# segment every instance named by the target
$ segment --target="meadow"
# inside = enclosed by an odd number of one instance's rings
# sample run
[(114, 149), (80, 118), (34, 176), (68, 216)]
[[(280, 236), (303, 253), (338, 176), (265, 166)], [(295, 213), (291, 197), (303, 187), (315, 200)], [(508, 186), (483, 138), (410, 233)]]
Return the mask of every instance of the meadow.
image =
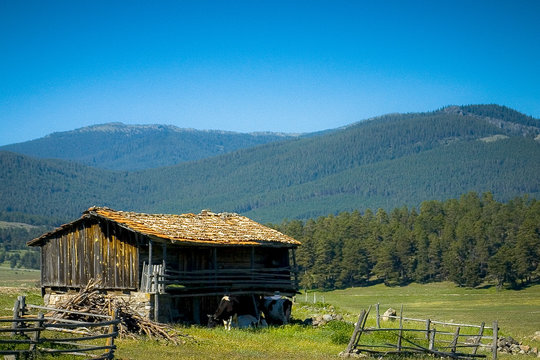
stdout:
[[(460, 288), (449, 282), (422, 285), (414, 284), (403, 287), (387, 287), (383, 285), (326, 292), (321, 292), (298, 295), (293, 310), (293, 324), (263, 329), (226, 331), (220, 328), (210, 329), (199, 326), (178, 326), (177, 330), (186, 336), (182, 345), (175, 345), (146, 338), (134, 339), (118, 339), (116, 343), (118, 347), (116, 354), (118, 359), (140, 359), (157, 358), (161, 360), (178, 359), (321, 359), (336, 358), (338, 353), (345, 349), (348, 338), (352, 332), (353, 323), (361, 310), (380, 302), (381, 313), (389, 307), (399, 309), (403, 304), (404, 316), (418, 318), (479, 324), (484, 320), (488, 326), (495, 320), (499, 321), (500, 332), (505, 336), (511, 336), (527, 344), (539, 347), (540, 342), (531, 340), (534, 332), (540, 330), (540, 285), (535, 285), (518, 291), (512, 290), (497, 291), (495, 287), (490, 286), (474, 289)], [(13, 302), (17, 295), (27, 295), (29, 303), (41, 303), (40, 292), (36, 285), (40, 272), (8, 269), (0, 267), (0, 314), (10, 315)], [(301, 321), (314, 315), (333, 312), (341, 314), (346, 322), (333, 321), (318, 328), (302, 325)], [(512, 356), (513, 360), (531, 358), (527, 356)], [(370, 318), (368, 325), (374, 325), (374, 318)], [(314, 294), (317, 302), (313, 304)], [(504, 355), (500, 358), (511, 358)]]

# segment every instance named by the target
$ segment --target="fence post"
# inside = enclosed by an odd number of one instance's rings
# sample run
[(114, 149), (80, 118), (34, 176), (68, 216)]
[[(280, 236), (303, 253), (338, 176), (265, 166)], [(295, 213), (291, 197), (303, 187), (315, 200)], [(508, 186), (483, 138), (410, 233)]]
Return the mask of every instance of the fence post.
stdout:
[[(117, 333), (118, 329), (118, 323), (116, 322), (108, 326), (109, 327), (108, 332), (110, 336), (107, 340), (106, 344), (107, 346), (111, 346), (107, 355), (108, 359), (114, 359), (114, 340), (116, 336), (115, 333)], [(115, 308), (113, 314), (113, 319), (114, 321), (118, 320), (118, 308)]]
[(476, 354), (481, 340), (483, 335), (485, 324), (485, 322), (482, 322), (480, 327), (479, 334), (475, 340), (474, 344), (477, 346), (473, 348), (472, 354), (474, 355)]
[(21, 318), (24, 316), (24, 313), (26, 309), (25, 296), (18, 296), (19, 304), (19, 314)]
[(459, 337), (460, 327), (457, 327), (456, 332), (455, 331), (454, 337), (451, 344), (451, 352), (454, 353), (456, 352), (456, 348)]
[[(32, 342), (29, 349), (31, 352), (35, 352), (37, 348), (37, 345), (39, 342), (40, 337), (41, 329), (37, 329), (34, 333), (32, 337)], [(44, 319), (44, 314), (41, 312), (39, 312), (37, 318), (41, 321), (36, 322), (36, 326), (37, 328), (41, 328), (43, 327)]]
[(401, 305), (400, 316), (399, 333), (397, 347), (399, 353), (401, 350), (402, 337), (403, 323), (403, 304)]
[(380, 329), (380, 304), (378, 303), (376, 303), (376, 323), (377, 329)]
[[(20, 306), (20, 300), (18, 299), (16, 299), (14, 305), (13, 312), (13, 316), (12, 329), (16, 330), (18, 326), (18, 322), (15, 320), (18, 319), (18, 318)], [(14, 337), (17, 333), (18, 332), (14, 331), (10, 334)]]
[(495, 321), (493, 323), (493, 334), (492, 353), (492, 359), (495, 360), (497, 359), (497, 355), (498, 337), (498, 323), (499, 322)]
[(364, 317), (367, 311), (363, 310), (362, 311), (357, 322), (349, 343), (346, 350), (346, 353), (351, 353), (352, 349), (357, 345), (359, 338), (359, 332), (361, 335), (361, 328), (363, 327), (364, 321)]
[(431, 323), (430, 319), (427, 319), (426, 322), (426, 339), (429, 340), (430, 336), (430, 323)]
[(435, 337), (436, 333), (436, 328), (434, 328), (431, 330), (431, 334), (429, 344), (429, 350), (432, 351), (434, 350)]

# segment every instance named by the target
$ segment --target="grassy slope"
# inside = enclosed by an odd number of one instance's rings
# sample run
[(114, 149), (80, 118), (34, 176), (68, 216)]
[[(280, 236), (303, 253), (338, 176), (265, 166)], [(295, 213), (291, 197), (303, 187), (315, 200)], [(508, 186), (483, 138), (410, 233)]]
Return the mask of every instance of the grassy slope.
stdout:
[(462, 322), (472, 324), (480, 324), (483, 320), (489, 327), (494, 320), (498, 320), (501, 333), (524, 339), (533, 335), (535, 331), (540, 330), (540, 284), (519, 291), (509, 290), (497, 291), (495, 287), (489, 287), (481, 289), (475, 289), (459, 288), (448, 282), (421, 285), (415, 283), (405, 287), (388, 287), (380, 285), (364, 288), (353, 288), (325, 293), (325, 301), (336, 305), (347, 311), (358, 312), (363, 308), (368, 308), (370, 304), (380, 303), (381, 313), (390, 307), (398, 310), (403, 303), (404, 309), (404, 316), (415, 318)]
[[(484, 321), (489, 325), (493, 320), (498, 320), (503, 335), (510, 335), (530, 345), (539, 346), (540, 342), (532, 342), (531, 335), (537, 330), (540, 323), (540, 284), (520, 291), (505, 290), (498, 292), (492, 287), (481, 289), (470, 289), (458, 288), (450, 283), (436, 283), (424, 285), (414, 284), (404, 287), (390, 288), (380, 285), (364, 288), (354, 288), (324, 293), (325, 301), (350, 314), (346, 319), (352, 319), (364, 308), (377, 302), (381, 303), (381, 310), (391, 307), (398, 309), (403, 303), (405, 316), (438, 320), (449, 320), (477, 324)], [(119, 359), (147, 359), (149, 355), (163, 360), (172, 359), (321, 359), (335, 358), (346, 346), (332, 341), (333, 331), (332, 327), (314, 328), (297, 325), (290, 325), (285, 327), (258, 330), (234, 331), (228, 332), (221, 329), (208, 329), (200, 327), (179, 328), (181, 332), (193, 337), (183, 345), (175, 346), (150, 340), (117, 340), (118, 349), (116, 354)], [(37, 272), (14, 271), (0, 267), (0, 314), (10, 315), (13, 302), (17, 295), (27, 294), (29, 303), (40, 303), (39, 289), (29, 285), (39, 277)], [(306, 307), (300, 302), (293, 310), (293, 317), (301, 320), (311, 315), (312, 307)], [(305, 296), (298, 296), (298, 301), (303, 300)], [(526, 358), (519, 356), (511, 359)], [(319, 292), (316, 297), (322, 298)], [(311, 294), (308, 299), (313, 300)]]

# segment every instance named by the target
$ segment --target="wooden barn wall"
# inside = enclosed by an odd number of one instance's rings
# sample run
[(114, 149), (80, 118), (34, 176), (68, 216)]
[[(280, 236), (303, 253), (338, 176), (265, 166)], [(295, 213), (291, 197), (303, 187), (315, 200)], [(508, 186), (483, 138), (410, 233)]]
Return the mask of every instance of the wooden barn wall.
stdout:
[[(217, 262), (219, 267), (225, 269), (249, 269), (253, 266), (255, 268), (277, 268), (289, 266), (289, 248), (257, 247), (236, 247), (228, 248), (224, 247), (217, 249)], [(252, 262), (252, 248), (253, 250), (253, 265)]]
[(132, 232), (125, 230), (113, 223), (86, 222), (67, 230), (48, 240), (42, 247), (42, 287), (84, 287), (90, 279), (102, 279), (101, 287), (107, 289), (135, 289), (138, 285), (138, 256), (135, 236)]

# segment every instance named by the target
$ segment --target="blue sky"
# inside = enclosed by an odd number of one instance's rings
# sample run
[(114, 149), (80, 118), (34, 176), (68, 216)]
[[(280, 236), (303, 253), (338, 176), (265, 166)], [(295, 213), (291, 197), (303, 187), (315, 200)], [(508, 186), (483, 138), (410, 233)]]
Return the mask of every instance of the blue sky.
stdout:
[(57, 131), (64, 131), (94, 124), (116, 121), (135, 124), (159, 123), (199, 129), (218, 129), (244, 132), (259, 131), (307, 132), (337, 127), (385, 113), (428, 111), (454, 104), (498, 103), (536, 117), (540, 116), (540, 1), (256, 1), (50, 1), (0, 0), (0, 145), (30, 140)]

